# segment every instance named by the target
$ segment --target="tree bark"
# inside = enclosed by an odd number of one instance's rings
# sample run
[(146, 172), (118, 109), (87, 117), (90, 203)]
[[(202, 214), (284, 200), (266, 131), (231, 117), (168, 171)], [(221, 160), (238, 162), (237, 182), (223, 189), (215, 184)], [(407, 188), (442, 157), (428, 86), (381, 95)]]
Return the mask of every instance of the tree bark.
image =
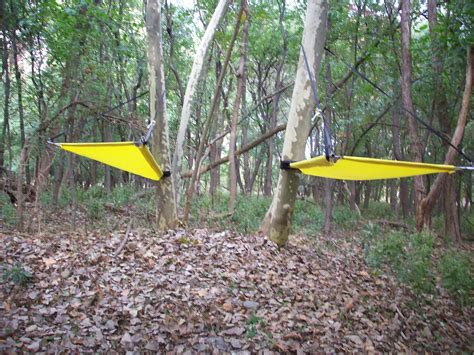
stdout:
[(236, 147), (237, 126), (241, 104), (242, 95), (245, 90), (246, 76), (246, 64), (248, 47), (249, 19), (249, 8), (246, 0), (242, 0), (241, 5), (244, 10), (246, 20), (243, 27), (242, 36), (242, 42), (240, 59), (238, 72), (237, 73), (238, 78), (237, 89), (231, 120), (231, 128), (229, 146), (229, 179), (230, 184), (229, 189), (230, 195), (228, 209), (229, 214), (232, 215), (234, 211), (235, 203), (237, 192), (237, 156), (235, 155)]
[[(209, 157), (210, 161), (214, 161), (220, 158), (220, 152), (221, 144), (218, 144), (219, 139), (216, 139), (217, 133), (217, 129), (223, 125), (225, 121), (225, 115), (227, 108), (228, 98), (222, 89), (222, 95), (218, 96), (218, 101), (223, 100), (223, 107), (220, 114), (218, 109), (214, 117), (211, 132), (212, 141), (209, 145)], [(210, 176), (210, 184), (209, 191), (212, 197), (217, 191), (220, 181), (220, 171), (219, 166), (215, 168), (211, 169)], [(220, 61), (221, 50), (218, 50), (216, 56), (215, 70), (216, 80), (217, 81), (219, 77), (222, 68), (222, 64)], [(216, 107), (220, 107), (220, 101), (218, 102)]]
[(212, 118), (217, 108), (218, 98), (220, 94), (222, 84), (230, 59), (233, 47), (239, 31), (242, 19), (243, 9), (242, 7), (238, 14), (237, 22), (235, 27), (234, 32), (228, 47), (224, 61), (222, 70), (216, 84), (216, 86), (210, 110), (204, 126), (196, 155), (195, 164), (188, 189), (187, 189), (185, 206), (183, 213), (183, 222), (186, 223), (188, 222), (191, 205), (191, 200), (192, 200), (195, 188), (195, 184), (197, 180), (201, 162), (204, 150), (204, 146), (207, 141), (207, 138), (209, 131)]
[[(165, 81), (163, 65), (163, 57), (161, 24), (161, 11), (160, 0), (148, 0), (147, 4), (146, 13), (147, 49), (149, 79), (150, 115), (151, 120), (157, 121), (152, 140), (152, 149), (158, 164), (165, 170), (169, 170), (170, 163), (169, 144), (168, 120), (166, 108), (165, 85)], [(178, 222), (174, 186), (174, 176), (163, 177), (156, 185), (156, 225), (159, 230), (167, 230), (175, 227)]]
[[(276, 71), (275, 91), (277, 94), (273, 97), (272, 104), (272, 113), (270, 119), (270, 129), (273, 129), (277, 125), (279, 104), (281, 93), (280, 89), (282, 88), (283, 84), (281, 78), (283, 69), (286, 62), (287, 48), (287, 33), (284, 27), (284, 22), (286, 10), (286, 1), (284, 0), (280, 3), (278, 3), (279, 9), (279, 23), (282, 40), (281, 59)], [(268, 160), (267, 158), (264, 186), (264, 196), (271, 196), (273, 185), (273, 167), (274, 145), (273, 139), (268, 140)]]
[(171, 167), (172, 171), (178, 180), (180, 179), (181, 162), (183, 154), (183, 146), (186, 133), (191, 115), (192, 102), (196, 92), (199, 82), (204, 74), (205, 68), (205, 59), (207, 56), (210, 45), (215, 35), (218, 26), (225, 14), (229, 6), (229, 0), (220, 0), (209, 23), (199, 46), (196, 51), (193, 64), (184, 96), (179, 127)]
[(18, 231), (22, 232), (24, 228), (24, 194), (23, 190), (24, 172), (25, 165), (28, 158), (28, 143), (24, 142), (21, 152), (18, 166), (17, 181), (17, 218), (18, 216), (17, 227)]
[[(324, 232), (326, 236), (331, 235), (332, 231), (333, 209), (334, 205), (333, 200), (333, 190), (336, 185), (336, 181), (332, 179), (323, 179), (324, 199)], [(335, 87), (332, 81), (332, 77), (331, 66), (328, 60), (326, 64), (326, 94), (329, 98), (331, 92), (335, 92)], [(333, 117), (333, 112), (331, 108), (328, 108), (326, 120), (327, 120), (329, 126), (331, 126), (331, 122)], [(328, 30), (330, 27), (330, 23), (328, 23)]]
[[(305, 145), (311, 126), (311, 112), (314, 107), (314, 102), (307, 71), (305, 67), (302, 50), (300, 52), (298, 66), (284, 142), (283, 146), (282, 159), (287, 160), (300, 160), (304, 158)], [(280, 170), (278, 183), (273, 198), (272, 203), (259, 229), (279, 246), (284, 246), (287, 242), (290, 231), (291, 220), (299, 182), (299, 177), (296, 172), (289, 170)], [(323, 51), (326, 35), (328, 6), (326, 0), (310, 0), (308, 2), (302, 44), (308, 58), (309, 66), (317, 78)]]
[[(0, 177), (3, 173), (5, 168), (5, 150), (7, 139), (7, 135), (9, 131), (9, 118), (10, 110), (9, 112), (10, 98), (10, 77), (9, 73), (8, 50), (8, 39), (6, 27), (6, 22), (3, 18), (2, 25), (2, 42), (3, 46), (2, 51), (2, 69), (4, 77), (4, 97), (3, 118), (2, 133), (0, 137)], [(3, 6), (4, 4), (2, 2), (2, 13), (4, 9)]]
[[(401, 83), (402, 103), (405, 110), (415, 115), (411, 92), (412, 73), (410, 48), (411, 36), (411, 27), (410, 15), (411, 7), (410, 0), (401, 0), (401, 54), (402, 58), (401, 77)], [(412, 115), (406, 114), (409, 124), (410, 148), (412, 159), (416, 162), (422, 162), (424, 149), (420, 139), (416, 122)], [(425, 195), (425, 186), (423, 176), (414, 176), (414, 183), (415, 220), (418, 227), (422, 224), (422, 219), (420, 206), (421, 202)]]
[[(15, 76), (17, 87), (17, 91), (18, 109), (20, 124), (20, 143), (21, 149), (25, 144), (25, 131), (23, 99), (23, 94), (21, 73), (19, 69), (18, 62), (18, 50), (16, 34), (15, 32), (16, 28), (12, 32), (12, 45), (14, 61)], [(29, 169), (28, 154), (24, 163), (24, 167), (27, 185), (29, 185), (31, 179)], [(18, 22), (17, 15), (15, 15), (16, 19), (16, 27), (18, 27)], [(10, 5), (13, 7), (13, 1)]]
[(459, 210), (457, 202), (456, 183), (456, 176), (450, 175), (445, 178), (446, 192), (444, 201), (445, 207), (445, 219), (444, 234), (451, 237), (455, 243), (460, 243), (461, 241), (460, 219)]
[[(405, 160), (400, 138), (400, 107), (397, 102), (392, 109), (392, 135), (393, 155), (396, 160)], [(406, 179), (399, 179), (400, 189), (400, 202), (402, 213), (404, 221), (408, 216), (409, 210), (408, 189), (408, 185)]]
[[(460, 147), (468, 117), (470, 102), (474, 78), (474, 47), (469, 46), (467, 50), (467, 54), (466, 75), (464, 91), (460, 110), (457, 125), (451, 140), (451, 144), (456, 147)], [(428, 194), (421, 202), (420, 207), (421, 221), (416, 221), (422, 224), (416, 227), (429, 227), (430, 215), (436, 202), (440, 195), (444, 187), (448, 187), (452, 185), (451, 181), (447, 184), (448, 174), (439, 174), (436, 178)], [(453, 163), (457, 153), (452, 147), (449, 147), (444, 160), (444, 164), (451, 165)], [(447, 198), (453, 203), (453, 192), (449, 190)], [(446, 215), (447, 223), (456, 223), (456, 220)], [(455, 206), (451, 206), (445, 212), (450, 213), (454, 210)], [(457, 233), (458, 227), (450, 228), (450, 230)], [(453, 236), (455, 240), (461, 237), (455, 234)]]

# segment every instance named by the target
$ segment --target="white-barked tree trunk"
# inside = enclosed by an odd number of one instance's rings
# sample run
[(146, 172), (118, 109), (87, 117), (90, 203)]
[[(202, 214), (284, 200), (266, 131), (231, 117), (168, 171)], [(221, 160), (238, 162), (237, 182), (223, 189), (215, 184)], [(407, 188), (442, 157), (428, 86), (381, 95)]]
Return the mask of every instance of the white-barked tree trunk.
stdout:
[(205, 32), (195, 54), (191, 72), (189, 76), (183, 101), (183, 105), (181, 113), (180, 121), (171, 168), (173, 173), (179, 181), (180, 177), (181, 165), (185, 137), (191, 115), (193, 100), (195, 96), (199, 81), (201, 80), (205, 70), (205, 60), (208, 54), (209, 48), (213, 40), (219, 24), (222, 19), (225, 15), (228, 8), (230, 0), (220, 0), (207, 27)]
[[(300, 50), (299, 60), (288, 120), (281, 159), (294, 161), (304, 159), (306, 141), (310, 131), (312, 113), (315, 106), (308, 73), (306, 69), (302, 50)], [(291, 219), (296, 197), (299, 181), (298, 173), (290, 170), (280, 170), (277, 187), (274, 193), (272, 203), (260, 227), (261, 231), (280, 246), (285, 246), (290, 232)], [(327, 26), (328, 5), (326, 0), (308, 0), (302, 44), (307, 56), (309, 67), (317, 78), (326, 37)]]
[[(158, 163), (163, 170), (169, 170), (170, 161), (169, 146), (168, 119), (166, 109), (165, 82), (163, 66), (163, 59), (161, 21), (161, 9), (160, 0), (148, 0), (146, 10), (147, 51), (149, 79), (149, 91), (150, 119), (157, 121), (152, 140), (152, 151)], [(168, 177), (164, 177), (157, 183), (156, 198), (157, 202), (156, 217), (156, 223), (159, 230), (167, 230), (175, 227), (177, 223), (177, 215), (173, 174)]]

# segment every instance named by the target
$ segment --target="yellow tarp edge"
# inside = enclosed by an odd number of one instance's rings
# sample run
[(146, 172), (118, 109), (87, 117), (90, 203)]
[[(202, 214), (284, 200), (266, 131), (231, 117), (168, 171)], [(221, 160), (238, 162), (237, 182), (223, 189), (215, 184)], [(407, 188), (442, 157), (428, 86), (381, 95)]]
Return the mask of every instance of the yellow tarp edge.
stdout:
[(64, 150), (102, 163), (113, 167), (153, 180), (158, 181), (163, 177), (163, 172), (150, 152), (148, 148), (144, 145), (137, 146), (134, 142), (101, 142), (99, 143), (58, 143), (56, 144)]
[(311, 159), (290, 163), (290, 167), (300, 170), (304, 174), (328, 178), (346, 180), (372, 180), (398, 178), (429, 174), (442, 173), (454, 173), (457, 167), (450, 165), (421, 163), (358, 157), (347, 156), (341, 157), (334, 162), (326, 160), (325, 156), (320, 156)]

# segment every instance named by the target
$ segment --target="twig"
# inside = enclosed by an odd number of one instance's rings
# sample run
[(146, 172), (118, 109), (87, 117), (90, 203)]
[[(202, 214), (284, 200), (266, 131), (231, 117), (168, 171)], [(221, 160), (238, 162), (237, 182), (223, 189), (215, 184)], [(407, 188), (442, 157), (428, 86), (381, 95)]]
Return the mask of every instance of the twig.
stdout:
[(127, 227), (126, 233), (124, 238), (120, 245), (115, 252), (114, 257), (117, 257), (123, 249), (125, 245), (128, 240), (131, 230), (133, 222), (133, 217), (131, 217), (130, 221)]

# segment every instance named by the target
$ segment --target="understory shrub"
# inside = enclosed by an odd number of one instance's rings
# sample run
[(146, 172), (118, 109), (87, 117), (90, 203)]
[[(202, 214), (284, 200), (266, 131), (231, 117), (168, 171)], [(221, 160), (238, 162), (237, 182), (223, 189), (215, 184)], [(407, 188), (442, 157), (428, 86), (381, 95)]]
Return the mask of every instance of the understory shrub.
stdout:
[[(246, 233), (253, 233), (257, 231), (271, 203), (271, 198), (263, 196), (248, 196), (238, 195), (236, 201), (234, 213), (231, 217), (227, 215), (228, 209), (229, 195), (222, 193), (216, 193), (213, 198), (208, 195), (202, 195), (194, 198), (192, 206), (192, 222), (197, 225), (205, 224), (211, 226), (227, 229), (233, 229), (239, 232)], [(293, 214), (292, 233), (302, 233), (308, 235), (314, 235), (320, 230), (323, 224), (324, 217), (321, 208), (317, 205), (308, 201), (302, 200), (297, 200)]]
[(473, 294), (474, 290), (474, 285), (473, 264), (468, 254), (456, 252), (452, 250), (441, 258), (438, 268), (441, 276), (442, 284), (451, 295), (462, 305), (470, 305), (474, 304)]
[(431, 234), (426, 232), (411, 234), (396, 231), (398, 232), (390, 232), (387, 236), (376, 239), (371, 239), (367, 247), (366, 260), (369, 266), (380, 269), (386, 267), (392, 269), (401, 281), (408, 284), (416, 290), (427, 292), (432, 292), (434, 289), (433, 264), (432, 260), (433, 244), (433, 238)]
[(20, 263), (16, 263), (15, 265), (11, 266), (7, 266), (3, 267), (3, 280), (6, 284), (12, 282), (14, 285), (23, 287), (27, 285), (31, 280), (32, 274), (23, 267)]
[(354, 210), (347, 206), (336, 206), (333, 211), (333, 223), (335, 227), (346, 230), (355, 228), (358, 224), (360, 217), (358, 213)]
[(17, 222), (17, 215), (15, 206), (11, 203), (9, 196), (5, 193), (4, 192), (0, 192), (0, 218), (6, 226), (11, 227), (15, 226)]

